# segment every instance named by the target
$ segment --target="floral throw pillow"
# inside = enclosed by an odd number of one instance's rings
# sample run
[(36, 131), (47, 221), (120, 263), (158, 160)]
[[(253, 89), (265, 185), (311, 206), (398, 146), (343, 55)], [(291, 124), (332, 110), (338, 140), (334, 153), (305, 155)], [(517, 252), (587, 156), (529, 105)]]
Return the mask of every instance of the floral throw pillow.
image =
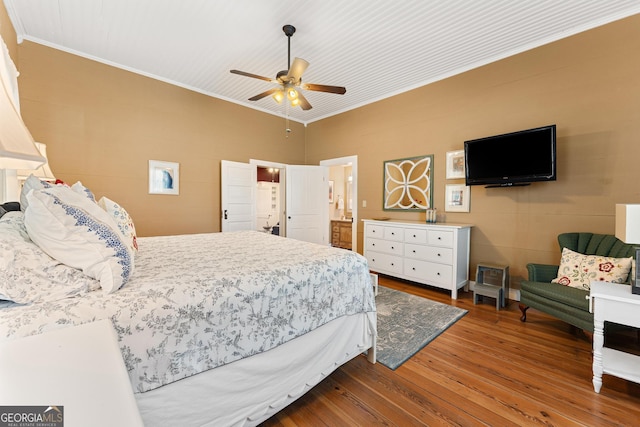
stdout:
[(602, 281), (614, 283), (624, 283), (627, 279), (630, 270), (632, 265), (632, 258), (617, 258), (594, 255), (586, 255), (578, 253), (566, 248), (563, 248), (561, 260), (557, 278), (552, 280), (552, 282), (567, 286), (588, 290), (590, 290), (590, 281)]
[(106, 197), (102, 197), (98, 202), (98, 205), (104, 210), (112, 216), (123, 235), (127, 238), (130, 243), (130, 246), (134, 253), (138, 253), (137, 236), (134, 224), (132, 219), (126, 210), (116, 202)]

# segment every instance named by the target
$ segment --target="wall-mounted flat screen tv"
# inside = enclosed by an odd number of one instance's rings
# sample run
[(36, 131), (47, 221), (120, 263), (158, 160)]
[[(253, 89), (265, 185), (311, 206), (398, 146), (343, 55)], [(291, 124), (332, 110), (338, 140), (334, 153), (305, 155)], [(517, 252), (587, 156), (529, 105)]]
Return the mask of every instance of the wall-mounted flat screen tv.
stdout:
[(556, 124), (542, 127), (466, 141), (464, 143), (465, 167), (465, 179), (466, 185), (484, 185), (488, 187), (495, 187), (525, 185), (539, 181), (556, 181)]

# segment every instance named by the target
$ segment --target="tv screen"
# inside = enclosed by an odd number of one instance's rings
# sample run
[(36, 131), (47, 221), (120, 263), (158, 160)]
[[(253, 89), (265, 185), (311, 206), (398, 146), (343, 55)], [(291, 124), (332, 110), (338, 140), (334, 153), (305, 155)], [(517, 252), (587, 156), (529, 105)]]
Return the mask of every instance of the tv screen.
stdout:
[(465, 179), (466, 185), (484, 185), (488, 187), (523, 185), (538, 181), (551, 181), (556, 180), (556, 124), (547, 126), (510, 133), (466, 141), (464, 143), (465, 167)]

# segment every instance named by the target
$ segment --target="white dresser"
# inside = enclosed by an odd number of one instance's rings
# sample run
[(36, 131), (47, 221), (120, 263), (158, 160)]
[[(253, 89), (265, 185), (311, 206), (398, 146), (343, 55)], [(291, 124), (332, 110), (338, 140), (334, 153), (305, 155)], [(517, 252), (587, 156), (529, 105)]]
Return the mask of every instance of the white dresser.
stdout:
[(364, 220), (364, 254), (372, 271), (449, 290), (453, 299), (457, 299), (457, 290), (467, 285), (469, 274), (470, 224), (429, 224), (417, 221), (386, 221)]

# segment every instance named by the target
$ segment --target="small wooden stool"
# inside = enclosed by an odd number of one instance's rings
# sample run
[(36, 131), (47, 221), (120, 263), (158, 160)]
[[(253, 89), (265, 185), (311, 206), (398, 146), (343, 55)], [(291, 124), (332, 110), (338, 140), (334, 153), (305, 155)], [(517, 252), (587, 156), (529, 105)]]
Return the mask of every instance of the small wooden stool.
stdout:
[(474, 305), (477, 304), (478, 298), (480, 296), (485, 296), (497, 299), (496, 300), (496, 310), (499, 311), (502, 304), (503, 298), (503, 288), (499, 286), (483, 284), (476, 283), (474, 287), (473, 296)]

